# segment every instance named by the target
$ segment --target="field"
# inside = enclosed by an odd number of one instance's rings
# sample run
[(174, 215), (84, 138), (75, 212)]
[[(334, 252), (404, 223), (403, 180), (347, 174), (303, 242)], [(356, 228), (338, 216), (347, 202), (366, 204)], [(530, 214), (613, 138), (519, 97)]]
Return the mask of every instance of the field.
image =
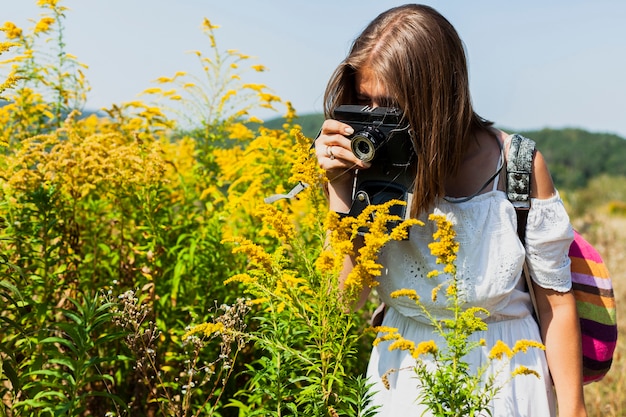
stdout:
[[(95, 114), (82, 113), (89, 87), (78, 58), (65, 51), (62, 33), (66, 10), (55, 0), (38, 2), (43, 15), (33, 28), (22, 29), (7, 21), (2, 28), (6, 42), (0, 42), (0, 94), (4, 100), (0, 109), (0, 416), (288, 416), (367, 416), (368, 387), (362, 376), (374, 335), (368, 328), (373, 303), (358, 313), (348, 314), (347, 296), (338, 290), (337, 277), (347, 252), (353, 248), (353, 230), (366, 226), (372, 231), (349, 281), (356, 289), (376, 276), (376, 251), (390, 239), (402, 239), (401, 233), (388, 234), (383, 211), (352, 221), (329, 215), (323, 189), (325, 178), (310, 150), (311, 139), (301, 134), (295, 110), (264, 85), (245, 82), (245, 72), (265, 71), (246, 54), (217, 48), (214, 25), (206, 18), (201, 27), (208, 40), (207, 51), (197, 52), (200, 68), (158, 78), (156, 87), (143, 91), (144, 101), (118, 103)], [(573, 219), (576, 227), (601, 251), (613, 277), (622, 337), (626, 330), (626, 278), (623, 266), (626, 256), (626, 192), (623, 177), (614, 175), (572, 194), (586, 217)], [(626, 412), (626, 339), (621, 337), (611, 372), (603, 381), (584, 387), (590, 416), (625, 416)], [(297, 183), (310, 184), (296, 198), (264, 203), (267, 196), (286, 193)], [(253, 115), (258, 109), (282, 111), (280, 123), (266, 124)], [(610, 189), (613, 203), (600, 200)], [(610, 216), (604, 207), (611, 204), (616, 208)]]

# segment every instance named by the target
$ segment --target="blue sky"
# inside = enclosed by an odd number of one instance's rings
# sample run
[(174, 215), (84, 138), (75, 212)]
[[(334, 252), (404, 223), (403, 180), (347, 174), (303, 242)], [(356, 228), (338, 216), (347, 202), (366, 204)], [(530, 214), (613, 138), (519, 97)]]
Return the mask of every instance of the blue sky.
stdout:
[[(279, 96), (292, 102), (299, 114), (321, 111), (323, 93), (327, 79), (346, 53), (352, 40), (377, 13), (405, 2), (385, 0), (317, 0), (65, 0), (61, 3), (69, 8), (66, 21), (67, 50), (89, 66), (87, 76), (92, 87), (87, 107), (95, 109), (133, 100), (159, 76), (172, 76), (176, 71), (194, 71), (198, 65), (190, 50), (208, 50), (208, 41), (199, 28), (205, 16), (220, 27), (215, 33), (220, 49), (235, 49), (255, 57), (254, 63), (265, 65), (269, 70), (250, 82), (264, 82)], [(456, 27), (467, 47), (473, 100), (477, 110), (482, 116), (510, 129), (580, 127), (591, 131), (616, 133), (626, 138), (626, 3), (622, 0), (569, 1), (441, 0), (424, 2), (440, 11)], [(39, 11), (34, 0), (0, 0), (1, 22), (8, 20), (29, 27), (28, 18), (37, 19)]]

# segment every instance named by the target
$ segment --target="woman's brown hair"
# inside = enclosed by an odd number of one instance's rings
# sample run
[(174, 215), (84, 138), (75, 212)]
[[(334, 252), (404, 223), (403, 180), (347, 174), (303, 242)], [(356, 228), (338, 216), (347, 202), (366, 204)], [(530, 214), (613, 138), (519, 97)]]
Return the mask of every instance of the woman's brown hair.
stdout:
[(410, 4), (390, 9), (374, 19), (356, 39), (348, 55), (335, 71), (328, 84), (324, 99), (326, 117), (332, 117), (332, 110), (340, 104), (357, 104), (357, 99), (355, 78), (358, 71), (368, 66), (386, 88), (388, 95), (402, 111), (411, 128), (413, 144), (417, 153), (416, 176), (411, 214), (414, 218), (421, 212), (430, 208), (436, 199), (445, 196), (445, 181), (457, 173), (471, 135), (479, 129), (485, 129), (492, 124), (479, 117), (473, 110), (470, 97), (467, 64), (463, 43), (451, 23), (435, 10), (427, 6)]

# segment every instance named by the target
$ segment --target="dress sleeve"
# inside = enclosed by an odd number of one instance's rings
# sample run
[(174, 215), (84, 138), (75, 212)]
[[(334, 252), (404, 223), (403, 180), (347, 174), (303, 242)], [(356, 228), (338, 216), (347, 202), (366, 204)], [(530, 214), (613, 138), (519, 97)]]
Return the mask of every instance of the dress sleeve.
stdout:
[(570, 246), (574, 237), (574, 232), (567, 213), (558, 194), (548, 199), (532, 199), (526, 229), (526, 257), (531, 276), (535, 283), (542, 287), (560, 292), (567, 292), (572, 288), (570, 262), (568, 254)]

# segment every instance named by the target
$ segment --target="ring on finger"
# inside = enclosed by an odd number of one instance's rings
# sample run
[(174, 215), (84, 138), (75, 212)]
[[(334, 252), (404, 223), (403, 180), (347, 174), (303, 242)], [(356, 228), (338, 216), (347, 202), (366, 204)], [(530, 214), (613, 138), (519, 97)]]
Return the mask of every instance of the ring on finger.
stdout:
[(328, 145), (326, 149), (326, 153), (329, 158), (329, 159), (334, 160), (335, 158), (335, 156), (332, 151), (332, 145)]

